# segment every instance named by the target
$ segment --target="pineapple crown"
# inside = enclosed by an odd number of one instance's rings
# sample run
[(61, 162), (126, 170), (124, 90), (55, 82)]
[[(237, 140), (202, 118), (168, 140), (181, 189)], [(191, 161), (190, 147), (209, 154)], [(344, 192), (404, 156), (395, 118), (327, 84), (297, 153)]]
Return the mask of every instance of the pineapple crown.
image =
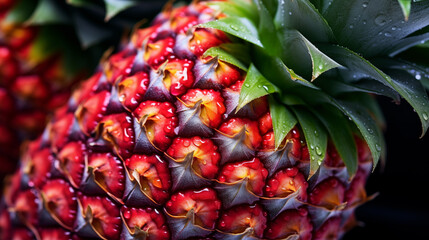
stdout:
[[(346, 8), (341, 0), (230, 0), (207, 3), (220, 11), (219, 19), (199, 25), (199, 27), (219, 29), (231, 35), (236, 41), (209, 49), (204, 55), (218, 58), (247, 71), (247, 75), (241, 90), (238, 109), (256, 98), (269, 95), (276, 149), (283, 143), (288, 132), (296, 125), (300, 125), (308, 145), (311, 163), (310, 176), (315, 173), (325, 156), (328, 142), (332, 141), (345, 164), (351, 177), (356, 173), (358, 164), (358, 155), (354, 140), (355, 135), (362, 136), (371, 150), (375, 168), (379, 159), (383, 159), (385, 154), (385, 145), (382, 132), (384, 121), (381, 110), (376, 101), (374, 95), (386, 96), (397, 102), (403, 97), (414, 109), (421, 121), (424, 135), (429, 125), (429, 102), (426, 90), (429, 86), (429, 69), (423, 65), (407, 61), (407, 52), (428, 48), (424, 41), (429, 40), (429, 1), (394, 1), (388, 0), (372, 1), (358, 0), (348, 1)], [(420, 56), (426, 52), (419, 51)]]

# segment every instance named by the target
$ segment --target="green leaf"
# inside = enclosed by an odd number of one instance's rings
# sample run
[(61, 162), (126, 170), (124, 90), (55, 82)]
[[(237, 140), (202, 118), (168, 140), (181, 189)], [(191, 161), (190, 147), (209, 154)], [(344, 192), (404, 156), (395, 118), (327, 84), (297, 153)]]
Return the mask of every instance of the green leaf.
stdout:
[(334, 68), (340, 67), (342, 66), (327, 56), (314, 46), (311, 42), (306, 39), (301, 35), (303, 38), (303, 40), (308, 49), (308, 54), (309, 52), (312, 62), (312, 81), (314, 80), (324, 72)]
[(410, 36), (400, 40), (397, 43), (393, 48), (388, 50), (387, 52), (389, 56), (394, 56), (408, 49), (417, 45), (421, 44), (426, 41), (429, 40), (429, 33), (425, 33), (423, 34)]
[(30, 24), (38, 25), (45, 24), (66, 24), (70, 22), (70, 20), (66, 11), (61, 7), (57, 1), (53, 0), (40, 0), (39, 3), (31, 16), (27, 21)]
[(234, 0), (226, 2), (217, 1), (211, 2), (207, 2), (207, 5), (219, 11), (228, 16), (244, 17), (250, 19), (254, 22), (258, 21), (257, 20), (257, 10), (254, 4), (241, 0)]
[(12, 23), (21, 23), (26, 21), (31, 15), (34, 11), (37, 5), (37, 1), (28, 1), (20, 0), (22, 1), (17, 1), (17, 2), (13, 7), (7, 14), (6, 19), (5, 17), (5, 22)]
[(353, 135), (348, 121), (345, 117), (344, 114), (337, 109), (325, 105), (317, 108), (312, 111), (321, 121), (326, 128), (330, 135), (333, 142), (347, 169), (350, 178), (352, 178), (357, 171), (358, 161), (358, 156), (356, 147)]
[(306, 0), (280, 0), (274, 20), (278, 30), (279, 29), (284, 28), (295, 29), (302, 33), (305, 36), (313, 41), (320, 42), (329, 42), (334, 40), (334, 36), (332, 31), (330, 27), (326, 21), (310, 1)]
[(305, 136), (305, 140), (307, 144), (310, 157), (310, 177), (316, 172), (325, 157), (326, 153), (328, 139), (328, 135), (325, 128), (321, 122), (319, 121), (317, 117), (313, 115), (310, 111), (301, 106), (293, 106), (292, 109), (296, 116)]
[(252, 61), (263, 76), (276, 86), (283, 91), (283, 93), (289, 92), (294, 92), (298, 88), (304, 88), (306, 89), (311, 88), (318, 89), (318, 88), (302, 77), (295, 73), (292, 69), (288, 68), (282, 60), (278, 57), (273, 57), (267, 54), (262, 47), (255, 46), (253, 45), (250, 52)]
[(371, 151), (374, 163), (372, 168), (375, 168), (381, 155), (385, 150), (382, 148), (384, 147), (382, 131), (378, 126), (367, 110), (363, 106), (359, 105), (359, 102), (354, 102), (338, 101), (338, 103), (345, 114), (354, 122), (367, 143)]
[(259, 40), (257, 28), (255, 26), (249, 19), (238, 17), (227, 17), (221, 19), (208, 22), (203, 24), (197, 25), (197, 27), (206, 28), (212, 28), (220, 30), (242, 39), (258, 46), (262, 47), (261, 41)]
[(259, 18), (258, 33), (259, 31), (259, 38), (265, 50), (269, 55), (274, 56), (280, 56), (281, 50), (281, 46), (273, 20), (269, 12), (261, 0), (255, 0), (256, 4), (258, 8)]
[(233, 54), (229, 51), (224, 50), (222, 47), (213, 47), (209, 49), (204, 53), (203, 58), (210, 56), (213, 57), (217, 57), (221, 60), (225, 62), (229, 63), (243, 70), (247, 70), (248, 68), (239, 60), (235, 57), (236, 55)]
[(409, 20), (405, 22), (403, 13), (398, 1), (388, 0), (379, 0), (375, 1), (361, 0), (351, 0), (347, 1), (347, 7), (344, 7), (344, 0), (333, 0), (324, 15), (335, 35), (340, 45), (344, 46), (367, 57), (384, 54), (390, 49), (395, 47), (398, 41), (406, 37), (429, 24), (429, 1), (414, 2), (411, 9)]
[(76, 30), (77, 35), (83, 48), (88, 48), (92, 46), (97, 43), (101, 42), (105, 39), (110, 38), (108, 37), (112, 36), (113, 32), (108, 30), (109, 29), (104, 28), (95, 22), (87, 19), (78, 12), (74, 12), (73, 17), (74, 25), (79, 26)]
[(92, 1), (84, 0), (66, 0), (67, 4), (69, 4), (73, 6), (80, 7), (91, 7), (95, 5), (96, 5), (96, 3)]
[(393, 79), (369, 62), (357, 54), (343, 47), (336, 46), (328, 48), (329, 50), (325, 52), (338, 62), (352, 71), (367, 74), (371, 78), (380, 82), (390, 87), (398, 92), (416, 111), (421, 121), (423, 130), (423, 136), (429, 126), (429, 101), (426, 92), (418, 81), (411, 79)]
[(411, 8), (411, 0), (398, 0), (399, 5), (400, 5), (406, 21), (408, 20), (410, 14)]
[(314, 80), (323, 73), (331, 69), (342, 66), (330, 58), (321, 51), (308, 40), (299, 32), (295, 30), (286, 30), (282, 35), (282, 42), (284, 42), (284, 46), (282, 59), (285, 61), (286, 65), (291, 66), (292, 69), (297, 69), (301, 72), (305, 73), (309, 71), (310, 69), (303, 69), (310, 67), (310, 63), (311, 64), (311, 80)]
[(379, 82), (367, 79), (362, 79), (356, 82), (348, 82), (343, 80), (339, 78), (324, 78), (324, 79), (315, 83), (315, 84), (326, 92), (333, 96), (337, 96), (343, 94), (355, 93), (359, 92), (375, 94), (388, 97), (393, 99), (394, 101), (399, 102), (400, 98), (399, 94), (391, 88)]
[(123, 11), (126, 9), (138, 4), (139, 2), (140, 1), (132, 0), (104, 0), (106, 11), (105, 21), (108, 21), (116, 15), (122, 11)]
[(270, 83), (256, 68), (253, 64), (251, 64), (248, 71), (242, 87), (240, 93), (238, 104), (236, 111), (238, 111), (247, 104), (253, 100), (266, 95), (281, 91), (277, 87)]
[(296, 125), (297, 121), (293, 114), (287, 109), (287, 107), (279, 103), (272, 97), (269, 98), (270, 106), (270, 114), (272, 119), (274, 138), (275, 136), (275, 149), (277, 150), (280, 145), (283, 141), (286, 136), (292, 129), (295, 125)]

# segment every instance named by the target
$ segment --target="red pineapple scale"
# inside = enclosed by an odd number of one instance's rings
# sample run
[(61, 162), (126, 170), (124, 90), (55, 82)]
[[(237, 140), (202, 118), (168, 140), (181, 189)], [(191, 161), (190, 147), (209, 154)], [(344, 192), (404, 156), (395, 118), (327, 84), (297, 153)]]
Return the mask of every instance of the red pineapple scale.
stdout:
[(340, 236), (344, 228), (348, 228), (354, 207), (368, 200), (363, 187), (372, 165), (368, 148), (358, 138), (356, 142), (360, 155), (359, 177), (350, 182), (344, 165), (336, 164), (335, 149), (328, 150), (329, 158), (310, 179), (308, 151), (299, 125), (292, 130), (278, 150), (274, 150), (273, 129), (267, 100), (262, 98), (251, 101), (247, 110), (236, 112), (237, 103), (235, 99), (247, 74), (238, 68), (217, 58), (203, 56), (205, 50), (231, 41), (227, 35), (218, 30), (194, 28), (196, 24), (223, 17), (202, 2), (166, 10), (157, 17), (150, 28), (136, 30), (127, 47), (107, 60), (102, 69), (76, 90), (67, 105), (58, 110), (42, 136), (31, 144), (19, 170), (10, 178), (5, 198), (5, 206), (0, 213), (1, 238), (74, 239), (216, 239), (257, 238), (274, 239), (292, 237), (303, 239), (320, 239), (324, 236)]

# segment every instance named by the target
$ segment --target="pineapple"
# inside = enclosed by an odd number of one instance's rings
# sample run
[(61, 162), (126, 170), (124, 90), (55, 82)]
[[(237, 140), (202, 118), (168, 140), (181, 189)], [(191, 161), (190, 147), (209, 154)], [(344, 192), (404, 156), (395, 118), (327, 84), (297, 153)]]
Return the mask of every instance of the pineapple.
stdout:
[[(409, 5), (403, 1), (351, 2), (345, 7), (343, 1), (273, 0), (228, 0), (224, 1), (196, 1), (181, 7), (167, 6), (148, 28), (136, 29), (125, 47), (103, 61), (98, 72), (84, 82), (72, 95), (67, 104), (58, 109), (41, 136), (29, 144), (21, 157), (19, 170), (8, 179), (0, 219), (2, 239), (339, 239), (357, 223), (353, 213), (356, 208), (372, 198), (365, 191), (366, 179), (384, 155), (384, 142), (382, 136), (383, 118), (373, 95), (378, 94), (398, 100), (402, 96), (415, 110), (421, 119), (424, 133), (428, 125), (429, 102), (424, 87), (428, 83), (425, 68), (394, 56), (428, 38), (422, 27), (428, 25), (429, 2), (420, 2)], [(401, 27), (397, 34), (390, 32)]]
[[(41, 134), (51, 113), (60, 106), (65, 104), (70, 96), (70, 89), (74, 88), (77, 82), (89, 76), (97, 65), (99, 56), (107, 47), (103, 46), (119, 41), (123, 27), (111, 27), (119, 21), (124, 21), (124, 18), (119, 18), (114, 21), (109, 21), (110, 29), (101, 28), (95, 33), (79, 28), (74, 35), (72, 25), (96, 25), (99, 18), (103, 19), (104, 15), (89, 22), (85, 14), (86, 8), (80, 6), (68, 5), (46, 1), (14, 1), (6, 0), (0, 2), (0, 136), (0, 183), (5, 174), (13, 173), (19, 155), (19, 147), (21, 142), (30, 139), (34, 139)], [(73, 19), (76, 23), (70, 24), (64, 22), (65, 16), (56, 16), (63, 12), (49, 11), (42, 14), (48, 7), (66, 11), (70, 15), (74, 14)], [(111, 11), (105, 11), (109, 18), (115, 17)], [(128, 16), (128, 25), (137, 21)], [(85, 6), (91, 4), (82, 0), (81, 5)], [(147, 12), (154, 11), (153, 7), (149, 6)], [(100, 10), (98, 6), (95, 8), (92, 3), (92, 9)], [(120, 32), (113, 38), (110, 35)], [(121, 9), (115, 9), (117, 14)]]

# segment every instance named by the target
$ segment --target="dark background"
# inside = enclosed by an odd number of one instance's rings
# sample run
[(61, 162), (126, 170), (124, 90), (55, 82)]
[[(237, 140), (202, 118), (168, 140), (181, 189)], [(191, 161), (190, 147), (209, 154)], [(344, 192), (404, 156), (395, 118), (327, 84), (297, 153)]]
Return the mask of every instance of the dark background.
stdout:
[(344, 236), (343, 240), (366, 239), (429, 239), (429, 142), (429, 132), (420, 140), (421, 125), (416, 114), (404, 100), (399, 106), (386, 99), (378, 99), (384, 112), (387, 125), (385, 136), (387, 148), (387, 160), (383, 170), (379, 165), (369, 179), (367, 185), (367, 190), (369, 194), (378, 192), (379, 194), (375, 199), (359, 207), (356, 212), (357, 219), (364, 223), (364, 227), (356, 227)]

